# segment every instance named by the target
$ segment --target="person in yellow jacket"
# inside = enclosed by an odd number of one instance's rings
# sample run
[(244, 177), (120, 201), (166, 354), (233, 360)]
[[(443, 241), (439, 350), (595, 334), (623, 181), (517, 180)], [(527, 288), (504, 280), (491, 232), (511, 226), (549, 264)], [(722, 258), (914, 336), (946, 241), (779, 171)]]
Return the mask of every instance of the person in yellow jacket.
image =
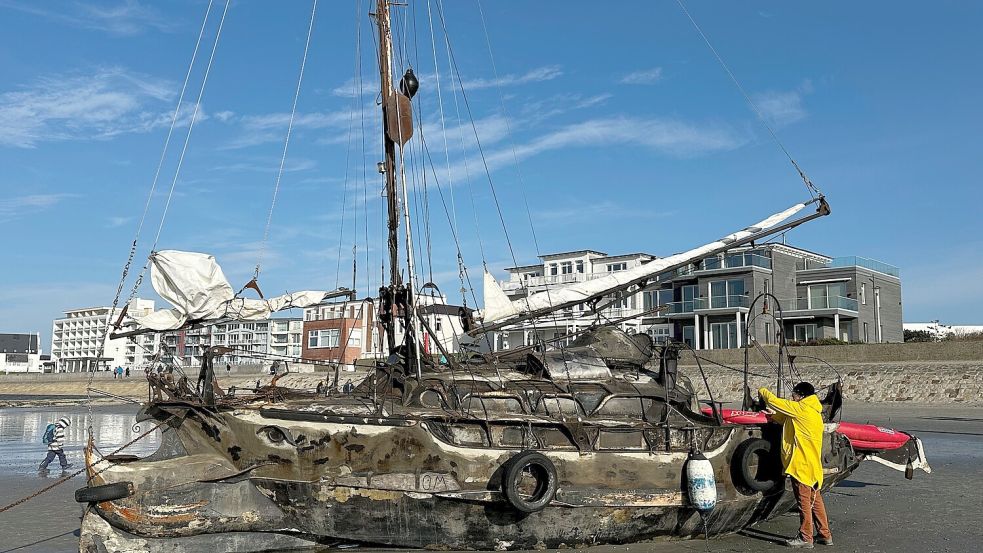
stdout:
[(781, 457), (785, 473), (790, 476), (800, 515), (800, 528), (798, 537), (786, 541), (786, 546), (802, 548), (813, 548), (813, 520), (815, 520), (819, 536), (818, 543), (825, 545), (833, 545), (824, 503), (819, 491), (823, 483), (823, 468), (821, 459), (823, 435), (822, 407), (813, 385), (807, 382), (801, 382), (794, 386), (791, 400), (780, 398), (765, 388), (759, 389), (759, 394), (773, 420), (783, 425)]

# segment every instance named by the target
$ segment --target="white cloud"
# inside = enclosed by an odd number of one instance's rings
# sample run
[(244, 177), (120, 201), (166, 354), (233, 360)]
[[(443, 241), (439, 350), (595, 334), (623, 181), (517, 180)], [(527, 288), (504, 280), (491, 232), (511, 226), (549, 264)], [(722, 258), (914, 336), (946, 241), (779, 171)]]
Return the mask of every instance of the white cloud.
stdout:
[(623, 84), (640, 85), (654, 84), (662, 79), (663, 68), (659, 67), (655, 67), (655, 68), (640, 70), (632, 72), (621, 78), (619, 82)]
[(752, 99), (765, 118), (779, 126), (791, 124), (804, 119), (808, 114), (803, 105), (803, 97), (811, 93), (813, 89), (810, 81), (806, 80), (798, 87), (790, 91), (767, 91), (755, 94)]
[(46, 5), (52, 4), (33, 1), (24, 1), (0, 0), (0, 6), (45, 18), (60, 23), (75, 27), (105, 32), (122, 36), (136, 35), (149, 28), (167, 32), (175, 31), (178, 27), (162, 16), (155, 8), (141, 4), (136, 0), (128, 0), (112, 6), (82, 2), (58, 3), (55, 9), (46, 9)]
[(127, 217), (115, 216), (110, 216), (106, 225), (110, 228), (116, 228), (125, 225), (135, 218), (131, 216)]
[(170, 115), (162, 114), (161, 105), (173, 96), (168, 83), (118, 68), (100, 68), (90, 75), (49, 76), (40, 78), (34, 85), (19, 90), (0, 93), (0, 146), (31, 148), (44, 141), (97, 139), (105, 139), (121, 134), (148, 131), (170, 123)]
[[(243, 148), (271, 142), (283, 142), (291, 114), (283, 112), (256, 115), (247, 115), (238, 117), (228, 116), (223, 122), (235, 121), (241, 126), (241, 130), (232, 141), (222, 146), (224, 150)], [(364, 113), (360, 115), (358, 111), (343, 110), (332, 112), (295, 113), (293, 130), (315, 130), (332, 129), (345, 131), (344, 137), (347, 141), (347, 131), (352, 121), (357, 128), (359, 120), (363, 117), (370, 121), (376, 121), (372, 117), (377, 115), (377, 109), (364, 108)], [(332, 142), (340, 142), (334, 134)]]
[(0, 223), (15, 219), (20, 216), (39, 212), (51, 207), (66, 199), (74, 196), (74, 194), (59, 193), (57, 194), (38, 194), (0, 199)]
[(229, 122), (235, 115), (234, 111), (225, 110), (215, 113), (214, 116), (219, 122), (225, 123)]
[[(624, 117), (593, 119), (565, 126), (512, 147), (486, 152), (485, 159), (490, 170), (547, 152), (566, 148), (620, 146), (641, 147), (663, 154), (680, 157), (688, 157), (701, 155), (716, 151), (733, 150), (746, 141), (729, 128), (709, 125), (697, 125), (677, 120), (653, 118), (643, 119), (632, 119)], [(462, 162), (452, 166), (450, 175), (443, 174), (445, 180), (459, 182), (467, 176), (466, 166)]]
[(462, 85), (465, 91), (477, 90), (487, 88), (497, 88), (537, 82), (547, 81), (555, 79), (564, 74), (559, 65), (551, 65), (533, 69), (521, 75), (511, 74), (503, 75), (496, 78), (475, 78), (462, 81)]

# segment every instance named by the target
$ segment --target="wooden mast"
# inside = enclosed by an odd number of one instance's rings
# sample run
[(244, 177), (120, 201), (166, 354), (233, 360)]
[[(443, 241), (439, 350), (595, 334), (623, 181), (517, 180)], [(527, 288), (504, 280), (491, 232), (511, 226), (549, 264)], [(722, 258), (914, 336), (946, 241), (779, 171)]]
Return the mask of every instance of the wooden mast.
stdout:
[[(381, 82), (381, 94), (383, 113), (383, 128), (384, 158), (382, 170), (385, 176), (385, 189), (388, 214), (387, 218), (390, 273), (390, 294), (401, 282), (398, 249), (399, 244), (398, 231), (399, 226), (397, 184), (395, 170), (395, 143), (391, 136), (388, 113), (388, 100), (394, 93), (391, 72), (392, 38), (388, 0), (377, 0), (376, 18), (379, 34), (379, 66)], [(395, 313), (386, 322), (385, 332), (390, 353), (395, 349)]]

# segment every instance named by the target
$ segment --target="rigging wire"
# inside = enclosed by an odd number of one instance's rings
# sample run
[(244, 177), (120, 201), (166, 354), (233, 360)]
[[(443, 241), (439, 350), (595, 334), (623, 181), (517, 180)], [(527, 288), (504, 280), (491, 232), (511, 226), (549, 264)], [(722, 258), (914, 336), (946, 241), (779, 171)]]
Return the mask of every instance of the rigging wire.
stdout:
[[(497, 88), (501, 107), (505, 121), (507, 134), (509, 138), (513, 162), (519, 182), (519, 186), (528, 220), (533, 241), (537, 256), (542, 255), (526, 192), (526, 188), (519, 162), (511, 126), (511, 118), (505, 103), (502, 87), (498, 84)], [(476, 0), (486, 44), (496, 83), (501, 83), (483, 10), (481, 0)], [(559, 320), (555, 311), (550, 313), (554, 327), (559, 328)], [(560, 355), (569, 376), (569, 369), (566, 355)], [(548, 302), (552, 304), (548, 282), (545, 287)], [(561, 342), (558, 346), (559, 350), (563, 353), (565, 344)], [(575, 320), (571, 321), (575, 327)]]
[[(463, 83), (453, 50), (448, 39), (447, 47), (453, 73), (457, 78), (463, 101), (470, 120), (470, 125), (474, 134), (476, 143), (485, 171), (494, 202), (503, 230), (513, 263), (518, 264), (513, 245), (507, 227), (490, 170), (477, 130), (470, 104)], [(437, 0), (436, 4), (438, 16), (446, 38), (448, 36), (447, 27), (443, 12), (441, 0)]]
[[(111, 309), (107, 316), (105, 331), (107, 338), (110, 333), (124, 284), (134, 257), (138, 242), (159, 178), (176, 122), (179, 115), (188, 83), (196, 61), (213, 2), (209, 1), (202, 24), (171, 123), (152, 185), (127, 261), (124, 266)], [(213, 61), (229, 6), (231, 0), (227, 0), (225, 5), (211, 51), (193, 113), (189, 125), (188, 133), (181, 153), (175, 175), (170, 188), (155, 238), (150, 250), (152, 254), (157, 245), (169, 205), (192, 131), (197, 117), (208, 76)], [(127, 300), (126, 306), (135, 298), (149, 265), (149, 257), (136, 279), (132, 290)], [(91, 425), (92, 399), (88, 390), (91, 386), (95, 371), (90, 371), (87, 388), (86, 401), (90, 422), (87, 428), (88, 435), (92, 438), (93, 430)], [(97, 351), (96, 364), (103, 357), (107, 340), (102, 340)]]
[(273, 195), (264, 231), (253, 279), (258, 279), (267, 244), (274, 211), (283, 173), (296, 112), (297, 105), (301, 89), (315, 20), (317, 5), (317, 0), (313, 0), (308, 31), (303, 56), (296, 87), (282, 153), (277, 174), (275, 181)]
[(763, 114), (712, 44), (707, 36), (687, 9), (682, 0), (676, 0), (678, 5), (689, 20), (719, 63), (768, 131), (775, 142), (799, 174), (812, 198), (823, 195), (796, 162), (779, 138), (776, 133)]
[[(177, 182), (179, 178), (190, 140), (200, 107), (203, 96), (213, 63), (231, 0), (226, 0), (225, 6), (216, 33), (197, 99), (178, 161), (165, 203), (159, 226), (151, 249), (151, 253), (156, 250)], [(145, 265), (144, 270), (140, 275), (134, 293), (142, 279), (147, 266)]]

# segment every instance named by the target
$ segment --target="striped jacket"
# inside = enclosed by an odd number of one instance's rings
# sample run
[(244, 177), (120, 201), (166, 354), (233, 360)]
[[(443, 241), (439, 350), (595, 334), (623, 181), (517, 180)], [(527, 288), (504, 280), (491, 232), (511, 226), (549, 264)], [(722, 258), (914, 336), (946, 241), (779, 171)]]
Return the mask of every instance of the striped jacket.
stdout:
[(54, 436), (52, 442), (48, 444), (48, 450), (55, 451), (62, 450), (64, 446), (65, 438), (65, 427), (60, 424), (61, 423), (56, 423), (54, 431)]

